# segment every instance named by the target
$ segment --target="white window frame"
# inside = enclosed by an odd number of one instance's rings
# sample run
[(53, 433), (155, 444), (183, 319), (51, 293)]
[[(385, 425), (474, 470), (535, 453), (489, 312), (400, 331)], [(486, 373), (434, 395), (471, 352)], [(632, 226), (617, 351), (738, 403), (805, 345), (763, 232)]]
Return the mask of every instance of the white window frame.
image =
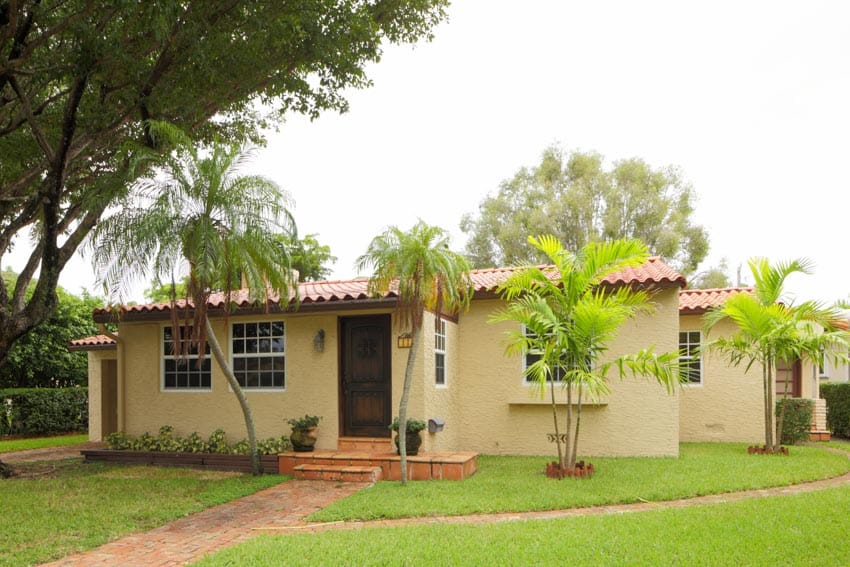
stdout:
[[(236, 359), (260, 359), (270, 357), (282, 357), (284, 360), (284, 370), (283, 387), (271, 387), (265, 386), (251, 387), (250, 386), (239, 384), (246, 393), (261, 393), (265, 392), (270, 393), (277, 393), (286, 392), (287, 388), (286, 345), (286, 323), (284, 319), (269, 320), (231, 321), (228, 330), (228, 341), (229, 347), (231, 368), (234, 372), (238, 381), (239, 375), (235, 367)], [(283, 340), (283, 351), (278, 353), (271, 351), (267, 352), (245, 353), (236, 353), (234, 347), (234, 334), (233, 330), (236, 325), (258, 325), (256, 324), (269, 323), (269, 324), (280, 323), (283, 327), (283, 333), (280, 338)], [(269, 340), (276, 337), (273, 335), (269, 335)]]
[[(698, 330), (679, 330), (679, 340), (678, 344), (680, 353), (679, 360), (680, 365), (684, 362), (696, 360), (699, 366), (699, 381), (692, 381), (689, 379), (681, 384), (684, 386), (689, 387), (700, 387), (704, 385), (704, 363), (701, 350), (702, 342), (702, 331)], [(698, 343), (692, 343), (690, 335), (695, 332), (698, 337)], [(698, 356), (693, 356), (690, 349), (695, 346), (698, 352)], [(682, 334), (686, 334), (686, 341), (682, 343)], [(682, 354), (686, 348), (689, 354)]]
[[(176, 360), (178, 357), (171, 353), (167, 352), (165, 344), (165, 337), (166, 329), (171, 329), (172, 325), (168, 324), (160, 326), (159, 339), (160, 361), (160, 392), (165, 393), (208, 393), (212, 392), (212, 361), (210, 352), (206, 352), (205, 359), (210, 366), (210, 383), (209, 387), (166, 387), (166, 370), (165, 368), (167, 360)], [(198, 355), (191, 355), (191, 361), (193, 362), (197, 359)], [(209, 345), (206, 345), (206, 350), (209, 351)]]
[[(447, 350), (447, 327), (445, 319), (441, 318), (435, 321), (434, 344), (435, 376), (435, 387), (440, 388), (448, 388), (448, 363)], [(438, 369), (437, 360), (438, 356), (442, 356), (442, 382), (438, 381), (437, 371)]]
[[(535, 381), (529, 377), (526, 373), (528, 366), (528, 354), (536, 354), (533, 350), (528, 352), (524, 352), (522, 356), (522, 371), (521, 378), (523, 386), (527, 387), (535, 385)], [(522, 329), (523, 335), (527, 336), (529, 332), (526, 326), (522, 324)], [(563, 384), (563, 377), (554, 381), (557, 384)], [(551, 376), (546, 382), (548, 384), (552, 382)]]

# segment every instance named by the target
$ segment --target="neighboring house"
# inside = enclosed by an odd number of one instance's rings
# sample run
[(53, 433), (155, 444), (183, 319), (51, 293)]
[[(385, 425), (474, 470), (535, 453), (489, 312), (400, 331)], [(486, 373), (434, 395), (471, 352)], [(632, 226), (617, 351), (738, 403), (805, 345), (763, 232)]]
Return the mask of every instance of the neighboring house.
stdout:
[[(829, 356), (825, 356), (821, 362), (818, 369), (819, 377), (821, 381), (836, 382), (846, 382), (850, 381), (850, 365), (835, 360)], [(842, 310), (841, 313), (842, 314), (841, 327), (847, 329), (850, 325), (850, 310)]]
[[(395, 294), (374, 298), (367, 293), (368, 279), (299, 283), (300, 306), (273, 302), (268, 312), (249, 303), (243, 291), (233, 293), (236, 309), (224, 317), (222, 294), (210, 296), (212, 322), (251, 404), (260, 438), (288, 433), (285, 419), (306, 414), (322, 415), (317, 448), (336, 449), (341, 438), (389, 437), (388, 425), (396, 414), (407, 359), (406, 330), (394, 325)], [(554, 432), (549, 403), (523, 375), (525, 358), (505, 356), (505, 333), (512, 323), (489, 324), (490, 315), (504, 305), (495, 292), (511, 269), (473, 270), (474, 296), (469, 310), (458, 315), (426, 314), (424, 339), (418, 354), (408, 416), (444, 422), (443, 431), (424, 434), (423, 450), (458, 450), (500, 454), (550, 454), (554, 449), (545, 434)], [(216, 364), (208, 356), (200, 367), (175, 360), (170, 351), (174, 341), (169, 304), (128, 306), (120, 317), (117, 335), (91, 337), (72, 342), (73, 349), (89, 351), (90, 437), (93, 441), (120, 430), (137, 435), (171, 424), (181, 436), (196, 431), (205, 436), (220, 427), (235, 439), (244, 437), (244, 421), (237, 402)], [(677, 456), (679, 440), (758, 440), (762, 437), (761, 372), (754, 369), (746, 375), (704, 356), (691, 362), (694, 383), (671, 395), (653, 381), (611, 378), (611, 394), (584, 406), (580, 452), (585, 455), (628, 455)], [(651, 347), (657, 352), (676, 351), (683, 336), (687, 347), (702, 340), (698, 310), (685, 300), (680, 319), (680, 293), (686, 279), (654, 256), (641, 267), (608, 277), (606, 285), (628, 285), (650, 290), (657, 310), (628, 322), (610, 348), (611, 357)], [(101, 309), (94, 316), (99, 323), (111, 321), (114, 314)], [(683, 291), (682, 298), (695, 298), (694, 292)], [(813, 394), (803, 387), (801, 395)]]

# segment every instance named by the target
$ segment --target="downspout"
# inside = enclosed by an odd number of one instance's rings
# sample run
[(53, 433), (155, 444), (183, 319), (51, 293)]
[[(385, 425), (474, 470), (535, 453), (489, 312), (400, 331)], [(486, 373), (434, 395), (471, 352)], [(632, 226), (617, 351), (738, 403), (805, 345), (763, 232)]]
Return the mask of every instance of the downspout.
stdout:
[(117, 370), (116, 384), (117, 390), (116, 400), (117, 404), (117, 431), (125, 431), (125, 359), (123, 351), (123, 343), (120, 337), (107, 329), (104, 323), (98, 323), (99, 332), (116, 342)]

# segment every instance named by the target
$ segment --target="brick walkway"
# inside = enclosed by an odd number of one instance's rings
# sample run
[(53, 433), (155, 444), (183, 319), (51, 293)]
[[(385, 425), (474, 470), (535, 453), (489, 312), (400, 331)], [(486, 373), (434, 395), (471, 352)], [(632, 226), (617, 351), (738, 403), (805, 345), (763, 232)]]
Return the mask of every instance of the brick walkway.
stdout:
[(368, 485), (361, 483), (339, 483), (328, 481), (297, 481), (293, 480), (261, 491), (249, 496), (199, 512), (152, 530), (127, 536), (87, 552), (66, 557), (50, 565), (75, 566), (175, 566), (199, 559), (206, 554), (243, 542), (267, 530), (274, 530), (281, 527), (304, 525), (303, 518), (311, 513)]

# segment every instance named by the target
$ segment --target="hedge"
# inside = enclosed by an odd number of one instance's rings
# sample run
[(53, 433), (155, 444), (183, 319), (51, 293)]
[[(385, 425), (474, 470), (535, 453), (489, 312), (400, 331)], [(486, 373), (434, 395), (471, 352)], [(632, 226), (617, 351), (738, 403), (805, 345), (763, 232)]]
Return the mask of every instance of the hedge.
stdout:
[[(247, 440), (241, 440), (233, 444), (229, 443), (226, 434), (222, 429), (218, 429), (212, 433), (208, 440), (203, 440), (197, 432), (193, 432), (187, 437), (181, 437), (174, 434), (174, 426), (166, 425), (160, 428), (158, 436), (154, 436), (147, 432), (138, 437), (132, 436), (124, 432), (117, 432), (108, 435), (105, 440), (107, 448), (111, 450), (144, 451), (153, 452), (205, 453), (246, 455), (250, 454), (250, 448)], [(291, 449), (291, 443), (286, 435), (279, 438), (273, 438), (257, 441), (258, 452), (262, 455), (274, 455)]]
[(810, 399), (800, 398), (786, 398), (776, 400), (776, 413), (777, 419), (780, 415), (782, 406), (786, 406), (782, 427), (781, 443), (786, 445), (797, 444), (808, 441), (813, 417), (814, 401)]
[(834, 435), (844, 438), (850, 438), (850, 383), (826, 383), (820, 385), (820, 397), (826, 400), (827, 410), (827, 425), (829, 429)]
[(45, 435), (87, 430), (88, 422), (88, 389), (83, 387), (71, 388), (0, 389), (0, 435)]

